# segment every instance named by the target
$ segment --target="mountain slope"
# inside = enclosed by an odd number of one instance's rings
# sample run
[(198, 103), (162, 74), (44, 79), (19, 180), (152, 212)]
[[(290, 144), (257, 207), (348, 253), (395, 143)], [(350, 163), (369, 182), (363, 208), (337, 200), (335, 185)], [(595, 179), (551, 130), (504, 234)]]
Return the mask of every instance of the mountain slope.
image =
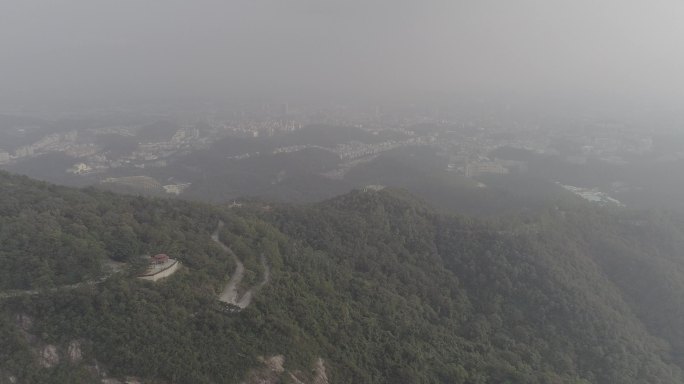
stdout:
[[(462, 382), (477, 382), (476, 377), (482, 377), (485, 382), (570, 382), (581, 379), (591, 382), (680, 382), (679, 369), (673, 365), (664, 340), (654, 338), (626, 301), (632, 301), (620, 286), (604, 275), (603, 264), (596, 260), (592, 247), (565, 232), (567, 224), (560, 213), (549, 213), (540, 219), (544, 227), (516, 224), (513, 230), (505, 230), (466, 219), (434, 215), (382, 193), (358, 193), (345, 196), (326, 204), (336, 207), (313, 208), (307, 213), (296, 212), (279, 219), (280, 226), (287, 235), (306, 238), (313, 245), (341, 258), (340, 263), (352, 263), (356, 271), (367, 271), (377, 286), (417, 298), (426, 311), (416, 323), (431, 322), (431, 315), (448, 324), (449, 337), (442, 335), (442, 341), (463, 342), (457, 362), (467, 371), (482, 374), (469, 377)], [(414, 369), (433, 373), (428, 381), (439, 380), (438, 367), (424, 368), (440, 358), (433, 356), (415, 364)], [(403, 243), (402, 247), (379, 252), (380, 245)], [(385, 301), (379, 298), (370, 302), (380, 306)], [(458, 382), (455, 377), (449, 377), (447, 382)], [(463, 355), (470, 348), (478, 352)], [(305, 223), (298, 225), (293, 215)], [(422, 381), (413, 376), (408, 382)], [(437, 277), (446, 274), (443, 281)]]
[[(682, 260), (677, 253), (684, 227), (676, 217), (596, 210), (575, 205), (487, 221), (439, 214), (404, 191), (353, 192), (319, 204), (301, 206), (250, 204), (236, 210), (178, 201), (121, 196), (96, 191), (61, 188), (1, 173), (2, 210), (3, 292), (14, 293), (0, 299), (0, 382), (56, 383), (101, 382), (103, 378), (134, 376), (145, 382), (167, 383), (280, 382), (328, 380), (332, 383), (682, 383), (680, 355), (684, 343), (677, 326), (679, 304)], [(250, 305), (240, 312), (217, 299), (235, 268), (230, 255), (210, 238), (220, 220), (225, 223), (219, 237), (239, 258), (245, 269), (240, 289), (259, 286)], [(165, 252), (184, 263), (180, 271), (157, 284), (134, 278), (141, 267), (138, 255)], [(12, 277), (26, 273), (20, 258), (37, 259), (42, 272), (22, 279)], [(124, 272), (109, 274), (104, 272), (112, 257), (125, 263)], [(633, 265), (648, 273), (634, 273)]]

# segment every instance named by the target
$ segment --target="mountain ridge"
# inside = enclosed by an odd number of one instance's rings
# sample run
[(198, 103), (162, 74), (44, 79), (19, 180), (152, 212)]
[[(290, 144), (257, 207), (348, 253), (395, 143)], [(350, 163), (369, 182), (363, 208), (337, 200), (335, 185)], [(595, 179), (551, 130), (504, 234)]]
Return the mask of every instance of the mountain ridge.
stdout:
[[(402, 190), (357, 190), (320, 203), (303, 205), (247, 203), (239, 209), (173, 200), (117, 195), (92, 189), (76, 190), (0, 173), (0, 190), (13, 198), (0, 201), (3, 240), (0, 256), (7, 277), (21, 271), (21, 264), (6, 261), (36, 258), (48, 268), (25, 281), (27, 287), (48, 288), (35, 295), (0, 299), (0, 382), (11, 382), (101, 382), (106, 378), (134, 376), (151, 383), (239, 382), (259, 377), (265, 361), (282, 355), (284, 367), (274, 380), (292, 380), (282, 372), (307, 372), (321, 360), (330, 383), (504, 383), (682, 383), (681, 353), (684, 339), (677, 329), (678, 312), (666, 313), (669, 308), (679, 308), (684, 276), (678, 272), (683, 262), (676, 250), (684, 238), (680, 217), (594, 208), (587, 205), (550, 206), (534, 212), (486, 220), (442, 213)], [(270, 280), (255, 293), (250, 306), (239, 312), (228, 311), (217, 298), (236, 264), (210, 237), (220, 219), (225, 225), (218, 235), (244, 263), (244, 287), (256, 286), (265, 276), (262, 255), (270, 268)], [(60, 290), (61, 285), (101, 275), (86, 270), (68, 278), (61, 275), (64, 266), (79, 265), (82, 260), (65, 258), (73, 249), (95, 249), (99, 265), (111, 258), (127, 263), (128, 268), (95, 285)], [(168, 253), (184, 262), (182, 270), (157, 284), (134, 279), (141, 265), (139, 255), (158, 251)], [(62, 359), (47, 369), (38, 357), (58, 355)], [(79, 342), (80, 360), (65, 357), (73, 342)], [(33, 245), (6, 241), (22, 231)], [(646, 272), (641, 276), (630, 265)]]

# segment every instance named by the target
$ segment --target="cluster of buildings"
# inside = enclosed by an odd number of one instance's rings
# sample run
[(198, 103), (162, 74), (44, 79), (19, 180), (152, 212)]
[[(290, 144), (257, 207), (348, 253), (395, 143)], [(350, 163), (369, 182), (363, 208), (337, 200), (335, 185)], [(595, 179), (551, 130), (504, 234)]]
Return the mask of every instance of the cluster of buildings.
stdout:
[(465, 166), (465, 176), (472, 177), (484, 174), (506, 174), (510, 171), (500, 163), (496, 162), (474, 162), (476, 163), (471, 163)]
[(334, 152), (339, 155), (340, 159), (346, 161), (374, 155), (397, 148), (404, 147), (430, 144), (435, 141), (435, 137), (423, 136), (414, 137), (404, 140), (390, 140), (378, 143), (364, 143), (355, 141), (339, 144), (334, 148)]
[[(264, 137), (296, 131), (308, 124), (327, 124), (358, 127), (375, 134), (385, 131), (391, 131), (404, 139), (388, 140), (377, 142), (341, 142), (327, 148), (296, 143), (273, 150), (272, 154), (297, 152), (310, 147), (324, 149), (335, 153), (344, 162), (371, 157), (388, 150), (413, 145), (429, 145), (448, 158), (448, 169), (469, 176), (484, 174), (506, 174), (518, 165), (491, 157), (491, 152), (500, 147), (521, 148), (535, 152), (562, 156), (566, 162), (582, 164), (592, 157), (608, 162), (623, 164), (630, 154), (643, 155), (653, 151), (654, 141), (648, 133), (630, 129), (626, 124), (607, 124), (587, 119), (555, 122), (560, 128), (552, 127), (549, 122), (529, 121), (492, 113), (449, 112), (439, 108), (413, 108), (389, 110), (380, 107), (368, 108), (354, 108), (337, 105), (333, 106), (292, 109), (286, 106), (268, 106), (251, 113), (243, 112), (223, 119), (210, 114), (199, 123), (180, 123), (181, 127), (166, 140), (153, 142), (138, 142), (129, 153), (115, 155), (99, 146), (93, 137), (114, 136), (135, 140), (142, 126), (112, 126), (47, 134), (32, 144), (14, 148), (0, 149), (0, 165), (51, 152), (60, 152), (74, 158), (74, 164), (64, 171), (84, 176), (122, 167), (167, 167), (167, 159), (207, 147), (213, 142), (229, 136), (252, 137)], [(168, 193), (177, 194), (187, 187), (183, 184), (162, 186)], [(233, 155), (233, 159), (245, 159), (260, 153)]]
[(6, 164), (49, 153), (61, 153), (78, 160), (65, 172), (80, 175), (86, 175), (105, 171), (109, 169), (130, 165), (143, 167), (148, 166), (166, 166), (163, 162), (154, 162), (176, 154), (180, 151), (195, 148), (202, 143), (199, 130), (193, 127), (181, 128), (167, 141), (144, 143), (138, 143), (136, 149), (129, 154), (114, 157), (100, 145), (96, 144), (98, 137), (105, 135), (127, 137), (135, 137), (136, 131), (141, 127), (116, 127), (87, 129), (80, 133), (76, 129), (63, 133), (53, 133), (45, 135), (34, 143), (16, 148), (12, 151), (0, 150), (0, 164)]
[(611, 197), (607, 194), (594, 188), (583, 188), (569, 185), (565, 185), (557, 183), (565, 189), (586, 200), (601, 205), (608, 205), (624, 207), (623, 203), (616, 199)]
[(51, 152), (61, 152), (67, 155), (75, 158), (88, 156), (97, 153), (98, 147), (91, 143), (83, 143), (78, 141), (79, 136), (77, 131), (73, 130), (65, 133), (53, 134), (48, 134), (32, 144), (26, 145), (16, 148), (11, 152), (4, 150), (0, 150), (0, 164), (6, 164), (10, 162), (32, 157), (36, 155)]
[(246, 120), (226, 122), (217, 124), (220, 129), (218, 133), (249, 137), (267, 137), (272, 136), (278, 133), (291, 132), (301, 129), (303, 124), (294, 120), (272, 119), (256, 119), (254, 120)]

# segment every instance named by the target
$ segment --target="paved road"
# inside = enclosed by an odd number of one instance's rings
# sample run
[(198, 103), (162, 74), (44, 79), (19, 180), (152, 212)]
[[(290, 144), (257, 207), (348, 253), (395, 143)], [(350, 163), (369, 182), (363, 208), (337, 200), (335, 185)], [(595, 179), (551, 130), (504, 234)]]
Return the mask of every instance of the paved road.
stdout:
[(261, 256), (261, 262), (264, 267), (264, 278), (262, 282), (251, 288), (241, 296), (238, 294), (238, 287), (244, 276), (245, 270), (244, 265), (229, 247), (219, 240), (219, 235), (220, 229), (224, 226), (224, 222), (219, 222), (217, 228), (211, 237), (222, 249), (230, 254), (236, 264), (236, 268), (224, 289), (218, 298), (222, 302), (231, 304), (243, 309), (249, 306), (256, 291), (257, 290), (267, 284), (270, 279), (270, 269), (263, 254)]
[(216, 230), (212, 235), (212, 240), (216, 242), (222, 249), (230, 254), (236, 264), (236, 268), (229, 281), (220, 295), (219, 300), (223, 302), (235, 305), (241, 308), (245, 308), (247, 306), (241, 306), (240, 303), (237, 289), (244, 276), (245, 269), (244, 265), (230, 248), (220, 241), (219, 236), (220, 229), (224, 226), (224, 222), (219, 222)]

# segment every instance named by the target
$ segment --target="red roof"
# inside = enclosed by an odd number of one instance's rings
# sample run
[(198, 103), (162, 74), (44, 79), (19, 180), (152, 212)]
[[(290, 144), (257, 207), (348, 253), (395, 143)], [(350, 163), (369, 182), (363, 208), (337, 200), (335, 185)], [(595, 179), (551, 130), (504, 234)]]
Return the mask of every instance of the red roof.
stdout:
[(165, 254), (158, 254), (152, 257), (152, 258), (157, 261), (165, 261), (169, 259), (169, 256)]

